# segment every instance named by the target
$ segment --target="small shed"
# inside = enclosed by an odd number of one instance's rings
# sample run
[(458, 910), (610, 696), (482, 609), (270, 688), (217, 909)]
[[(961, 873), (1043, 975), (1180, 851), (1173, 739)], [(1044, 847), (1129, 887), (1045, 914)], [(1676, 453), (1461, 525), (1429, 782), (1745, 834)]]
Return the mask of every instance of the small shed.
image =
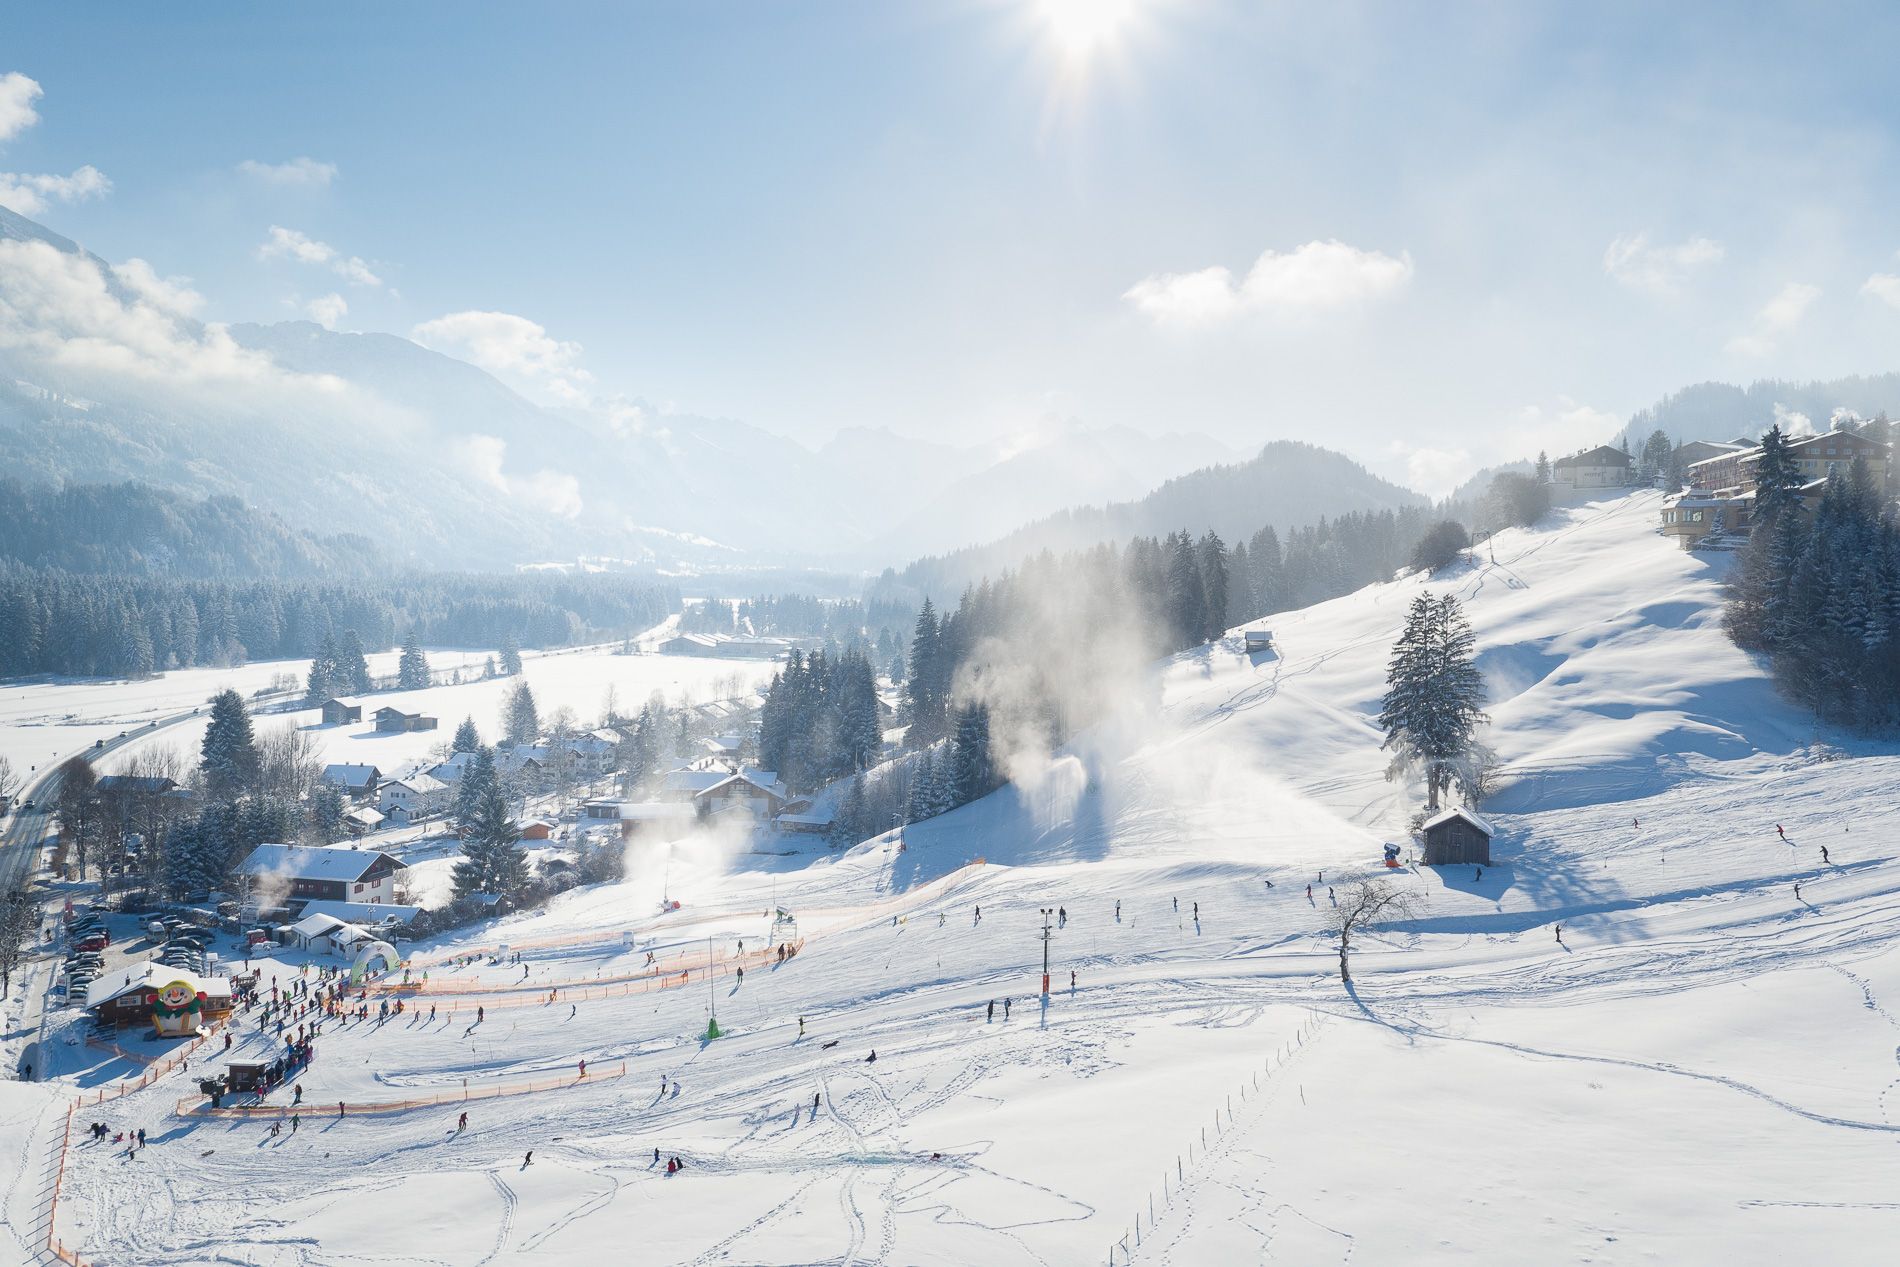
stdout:
[(340, 725), (352, 723), (360, 723), (362, 719), (362, 706), (334, 698), (328, 698), (321, 704), (321, 716), (323, 725)]
[(1490, 865), (1490, 843), (1495, 833), (1491, 825), (1478, 815), (1463, 807), (1451, 807), (1428, 819), (1422, 826), (1426, 865)]
[(1272, 649), (1273, 636), (1270, 628), (1249, 628), (1243, 630), (1244, 650), (1248, 653), (1257, 653)]

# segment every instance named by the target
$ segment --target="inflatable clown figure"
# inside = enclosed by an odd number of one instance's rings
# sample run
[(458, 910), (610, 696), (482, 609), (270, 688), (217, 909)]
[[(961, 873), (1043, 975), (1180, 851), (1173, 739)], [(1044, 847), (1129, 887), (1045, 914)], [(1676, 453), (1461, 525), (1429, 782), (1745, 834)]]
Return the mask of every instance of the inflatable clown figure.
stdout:
[(198, 1031), (206, 996), (187, 980), (177, 980), (159, 989), (154, 999), (153, 1020), (156, 1034), (161, 1037), (190, 1036)]

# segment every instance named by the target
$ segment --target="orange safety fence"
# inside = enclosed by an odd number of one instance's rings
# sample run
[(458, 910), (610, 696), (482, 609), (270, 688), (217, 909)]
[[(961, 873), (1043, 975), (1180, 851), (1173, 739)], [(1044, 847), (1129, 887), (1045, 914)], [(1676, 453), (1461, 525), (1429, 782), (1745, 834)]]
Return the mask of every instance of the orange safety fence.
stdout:
[[(459, 1089), (433, 1095), (386, 1101), (364, 1102), (345, 1102), (344, 1117), (380, 1115), (439, 1105), (515, 1096), (618, 1080), (627, 1074), (627, 1066), (624, 1059), (617, 1070), (599, 1074), (564, 1075), (558, 1078), (496, 1084), (471, 1088), (465, 1084)], [(293, 1106), (263, 1103), (212, 1107), (206, 1100), (188, 1097), (179, 1101), (175, 1109), (176, 1116), (245, 1118), (266, 1117), (282, 1118), (293, 1111), (306, 1110), (314, 1120), (323, 1108), (314, 1102)]]
[(640, 971), (610, 976), (535, 983), (463, 984), (441, 980), (382, 983), (383, 992), (397, 993), (414, 1002), (427, 999), (498, 995), (530, 995), (534, 997), (484, 1003), (487, 1007), (502, 1008), (537, 1006), (564, 1001), (575, 1002), (618, 997), (677, 986), (691, 979), (705, 980), (709, 964), (721, 975), (729, 975), (735, 967), (770, 966), (796, 958), (804, 946), (803, 939), (778, 944), (789, 947), (783, 961), (779, 960), (775, 947), (709, 961), (702, 955), (690, 958), (683, 954), (675, 967), (657, 963)]

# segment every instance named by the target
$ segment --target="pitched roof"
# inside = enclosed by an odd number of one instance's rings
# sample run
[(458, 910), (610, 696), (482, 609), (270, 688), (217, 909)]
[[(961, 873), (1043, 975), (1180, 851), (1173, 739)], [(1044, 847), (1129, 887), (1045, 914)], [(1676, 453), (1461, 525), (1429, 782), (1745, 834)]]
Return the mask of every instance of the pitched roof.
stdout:
[(346, 787), (365, 787), (371, 785), (380, 778), (380, 772), (377, 766), (366, 764), (355, 764), (338, 763), (325, 765), (321, 777), (323, 781), (336, 783)]
[(421, 795), (446, 789), (448, 785), (428, 773), (419, 772), (388, 780), (382, 786), (396, 785), (401, 786), (416, 794)]
[(423, 908), (415, 905), (349, 902), (325, 899), (309, 901), (303, 909), (306, 919), (317, 914), (334, 918), (341, 922), (357, 924), (371, 924), (388, 921), (392, 916), (405, 924), (413, 921)]
[(101, 777), (97, 783), (97, 790), (103, 793), (121, 792), (132, 793), (162, 793), (178, 788), (178, 784), (169, 777), (115, 774)]
[(163, 964), (155, 960), (146, 960), (128, 970), (110, 973), (95, 980), (88, 988), (85, 1007), (95, 1008), (122, 996), (148, 988), (159, 989), (174, 982), (184, 981), (198, 992), (214, 998), (230, 998), (230, 984), (227, 978), (201, 976), (184, 968)]
[(356, 881), (380, 859), (387, 858), (399, 867), (403, 865), (400, 860), (380, 851), (354, 849), (342, 846), (308, 846), (277, 843), (263, 843), (256, 846), (237, 869), (239, 874), (254, 876), (277, 875), (293, 879)]
[(1558, 459), (1553, 463), (1553, 467), (1584, 466), (1629, 466), (1632, 460), (1629, 455), (1612, 446), (1604, 445), (1581, 453)]
[(1455, 819), (1462, 819), (1488, 836), (1496, 835), (1494, 829), (1487, 821), (1471, 811), (1461, 806), (1452, 806), (1422, 823), (1421, 830), (1427, 830)]

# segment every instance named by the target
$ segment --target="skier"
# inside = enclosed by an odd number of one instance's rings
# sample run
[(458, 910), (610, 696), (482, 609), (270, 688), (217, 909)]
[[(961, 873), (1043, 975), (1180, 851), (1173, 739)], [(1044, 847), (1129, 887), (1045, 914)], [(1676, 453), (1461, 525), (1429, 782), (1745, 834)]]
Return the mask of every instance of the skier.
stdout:
[(805, 1033), (805, 1023), (804, 1019), (801, 1015), (798, 1019), (798, 1035), (801, 1039)]
[(467, 1111), (462, 1111), (459, 1116), (456, 1129), (458, 1133), (465, 1131), (468, 1124), (468, 1115)]
[(1076, 973), (1073, 969), (1071, 972), (1071, 991), (1073, 995), (1076, 988)]
[(1012, 1004), (1012, 998), (1006, 998), (1004, 1002), (1005, 1016), (1006, 1021), (1009, 1019), (1010, 1011)]
[(146, 1132), (144, 1128), (139, 1128), (137, 1132), (138, 1143), (141, 1148), (145, 1147), (146, 1143)]
[(1831, 864), (1831, 860), (1828, 849), (1824, 844), (1821, 849), (1824, 864)]
[(339, 1111), (339, 1120), (345, 1116), (345, 1102), (339, 1101), (338, 1107)]
[(821, 1093), (814, 1092), (812, 1111), (814, 1116), (820, 1107), (821, 1099)]
[(303, 1089), (300, 1083), (294, 1085), (293, 1092), (293, 1105), (299, 1105), (303, 1096)]
[(1121, 917), (1121, 900), (1117, 899), (1115, 903), (1115, 917), (1118, 923)]
[(995, 1006), (995, 1002), (992, 998), (988, 1004), (986, 1023), (993, 1022)]
[(653, 1151), (653, 1164), (658, 1165), (661, 1161), (661, 1157), (660, 1150), (656, 1147)]
[(296, 1133), (300, 1125), (300, 1114), (293, 1113), (291, 1120), (291, 1127), (292, 1135)]
[(1482, 880), (1482, 866), (1475, 866), (1474, 881)]
[(743, 967), (741, 966), (736, 969), (736, 977), (738, 985), (743, 983)]
[(1198, 913), (1198, 903), (1197, 901), (1193, 903), (1193, 920), (1198, 923), (1199, 918)]
[(980, 925), (981, 919), (981, 914), (980, 905), (977, 905), (974, 909), (974, 916), (973, 925)]
[(866, 1059), (866, 1063), (876, 1063), (877, 1055), (874, 1049), (873, 1049)]
[(1059, 914), (1059, 927), (1066, 927), (1066, 907), (1059, 907), (1058, 916)]
[(528, 1150), (525, 1156), (523, 1166), (524, 1168), (532, 1163), (533, 1152), (532, 1150)]
[(1175, 912), (1178, 913), (1178, 896), (1173, 898), (1172, 899), (1172, 907)]
[(585, 1059), (581, 1059), (578, 1063), (578, 1076), (582, 1078), (586, 1077), (586, 1063)]
[(1312, 884), (1309, 883), (1306, 887), (1306, 895), (1310, 903), (1312, 899)]
[(1801, 881), (1797, 879), (1794, 883), (1794, 895), (1799, 902), (1801, 898)]
[(1785, 831), (1781, 824), (1776, 824), (1778, 836), (1785, 841)]
[(485, 1020), (485, 1006), (478, 1006), (478, 1024)]
[(1558, 944), (1563, 944), (1561, 923), (1554, 926), (1555, 938)]

